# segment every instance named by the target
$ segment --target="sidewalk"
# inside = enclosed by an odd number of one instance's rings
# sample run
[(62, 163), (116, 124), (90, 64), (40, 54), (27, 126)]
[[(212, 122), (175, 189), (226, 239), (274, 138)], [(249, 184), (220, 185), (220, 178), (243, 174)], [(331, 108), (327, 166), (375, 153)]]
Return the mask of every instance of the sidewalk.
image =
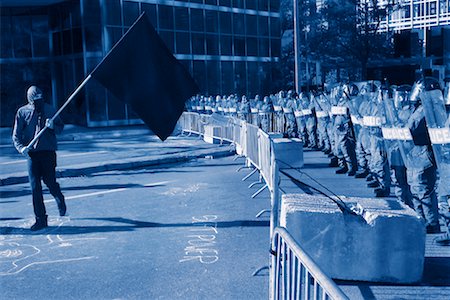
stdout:
[[(58, 158), (57, 177), (80, 176), (100, 172), (136, 168), (181, 162), (203, 157), (221, 157), (234, 155), (234, 149), (228, 145), (219, 146), (206, 144), (199, 137), (171, 136), (163, 143), (144, 125), (101, 128), (89, 128), (71, 125), (67, 125), (62, 134), (58, 136)], [(0, 164), (0, 186), (24, 183), (28, 181), (24, 160), (12, 146), (11, 137), (11, 128), (0, 128), (0, 141), (2, 157)], [(157, 151), (150, 149), (149, 144), (156, 145), (161, 149)], [(77, 159), (72, 158), (78, 155)]]

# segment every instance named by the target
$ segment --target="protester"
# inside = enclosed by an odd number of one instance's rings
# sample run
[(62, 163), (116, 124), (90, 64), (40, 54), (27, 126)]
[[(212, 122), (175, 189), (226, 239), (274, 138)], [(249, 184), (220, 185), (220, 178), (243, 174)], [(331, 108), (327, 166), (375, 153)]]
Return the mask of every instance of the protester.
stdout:
[[(55, 199), (58, 206), (60, 216), (66, 215), (66, 207), (65, 200), (59, 185), (56, 181), (56, 176), (55, 172), (56, 164), (56, 153), (57, 145), (56, 134), (60, 133), (64, 126), (60, 118), (51, 119), (54, 115), (55, 111), (51, 106), (44, 101), (42, 92), (37, 86), (31, 86), (27, 92), (27, 96), (28, 104), (19, 108), (16, 114), (12, 137), (13, 142), (16, 149), (27, 158), (28, 172), (31, 187), (34, 212), (37, 221), (30, 227), (33, 232), (48, 227), (46, 210), (43, 197), (41, 179), (46, 184), (50, 192)], [(45, 131), (33, 145), (28, 145), (33, 139), (46, 126)]]

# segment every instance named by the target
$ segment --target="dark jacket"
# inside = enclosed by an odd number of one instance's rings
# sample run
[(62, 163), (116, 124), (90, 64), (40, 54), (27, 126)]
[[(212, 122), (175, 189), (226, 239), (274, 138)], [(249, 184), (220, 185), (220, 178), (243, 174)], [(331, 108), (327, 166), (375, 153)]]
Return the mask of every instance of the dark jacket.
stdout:
[[(52, 118), (55, 112), (53, 107), (45, 103), (43, 107), (43, 111), (39, 114), (31, 103), (19, 108), (16, 114), (12, 137), (13, 143), (16, 149), (20, 152), (21, 149), (29, 144), (36, 134), (37, 135), (40, 129), (44, 128), (46, 119)], [(45, 151), (56, 151), (57, 147), (56, 134), (59, 134), (63, 130), (64, 124), (58, 116), (54, 121), (54, 129), (47, 128), (46, 130), (36, 143), (31, 147), (30, 152)], [(41, 120), (38, 127), (38, 119)]]

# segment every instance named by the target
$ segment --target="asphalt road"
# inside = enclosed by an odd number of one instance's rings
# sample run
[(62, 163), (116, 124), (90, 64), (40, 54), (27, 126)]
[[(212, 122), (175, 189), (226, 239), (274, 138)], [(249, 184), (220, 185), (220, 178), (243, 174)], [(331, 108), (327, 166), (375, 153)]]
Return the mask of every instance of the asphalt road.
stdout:
[(28, 229), (33, 221), (30, 190), (27, 184), (0, 187), (0, 248), (0, 282), (2, 299), (268, 299), (268, 273), (263, 271), (259, 276), (251, 276), (257, 268), (267, 265), (269, 258), (269, 224), (267, 216), (257, 219), (255, 214), (269, 205), (268, 192), (264, 192), (256, 199), (249, 198), (255, 190), (247, 188), (248, 183), (241, 180), (247, 171), (235, 172), (243, 161), (235, 161), (230, 157), (219, 159), (201, 159), (185, 164), (172, 165), (157, 169), (144, 169), (93, 174), (88, 177), (60, 178), (60, 183), (68, 203), (68, 216), (59, 218), (54, 200), (47, 193), (46, 200), (50, 228), (33, 234)]

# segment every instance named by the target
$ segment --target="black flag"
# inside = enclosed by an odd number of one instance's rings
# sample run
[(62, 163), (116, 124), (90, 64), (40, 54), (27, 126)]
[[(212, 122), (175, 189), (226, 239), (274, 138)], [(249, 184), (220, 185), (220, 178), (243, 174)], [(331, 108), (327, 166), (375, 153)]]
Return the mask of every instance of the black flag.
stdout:
[(185, 68), (172, 54), (162, 41), (144, 13), (143, 13), (94, 70), (91, 75), (120, 100), (130, 105), (134, 111), (163, 142), (173, 131), (178, 120), (183, 111), (185, 101), (198, 92), (198, 86)]

